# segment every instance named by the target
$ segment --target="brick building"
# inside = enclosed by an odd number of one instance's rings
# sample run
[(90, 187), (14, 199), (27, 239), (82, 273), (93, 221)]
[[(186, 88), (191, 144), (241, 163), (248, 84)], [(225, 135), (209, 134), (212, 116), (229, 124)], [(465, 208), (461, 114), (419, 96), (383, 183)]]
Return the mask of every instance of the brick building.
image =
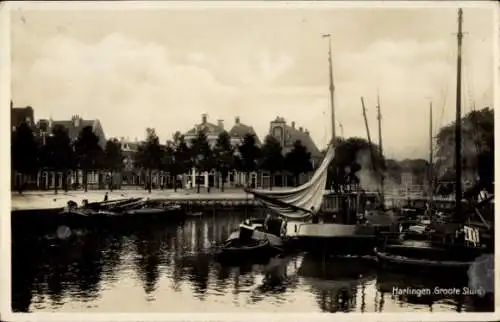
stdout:
[[(247, 134), (251, 134), (255, 135), (256, 143), (260, 145), (260, 140), (256, 134), (255, 130), (250, 126), (242, 123), (239, 117), (235, 117), (235, 122), (231, 129), (227, 130), (224, 125), (224, 120), (219, 119), (216, 124), (209, 122), (207, 114), (203, 114), (200, 123), (194, 125), (192, 129), (185, 133), (184, 138), (189, 146), (194, 138), (195, 139), (199, 131), (203, 130), (207, 136), (207, 140), (212, 148), (216, 145), (217, 140), (219, 136), (223, 131), (227, 131), (230, 137), (230, 142), (235, 148), (242, 143), (243, 139)], [(215, 170), (199, 174), (196, 173), (195, 169), (192, 170), (184, 180), (184, 185), (187, 187), (195, 186), (197, 181), (201, 182), (201, 186), (206, 188), (209, 187), (219, 186), (223, 178), (219, 178)], [(245, 175), (236, 171), (231, 171), (225, 181), (225, 186), (233, 187), (245, 185)]]

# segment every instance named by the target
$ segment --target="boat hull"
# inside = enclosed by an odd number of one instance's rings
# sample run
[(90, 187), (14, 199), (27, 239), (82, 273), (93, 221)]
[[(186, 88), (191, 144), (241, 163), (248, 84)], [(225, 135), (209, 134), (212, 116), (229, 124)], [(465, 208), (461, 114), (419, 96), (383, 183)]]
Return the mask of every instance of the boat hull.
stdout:
[(223, 246), (219, 247), (215, 250), (215, 256), (218, 261), (223, 263), (258, 262), (266, 262), (271, 257), (281, 253), (285, 252), (285, 244), (281, 238), (272, 234), (256, 230), (253, 230), (249, 227), (242, 225), (239, 230), (232, 233)]
[(230, 241), (225, 245), (216, 251), (215, 255), (218, 261), (224, 263), (247, 262), (251, 261), (255, 262), (260, 260), (265, 261), (271, 257), (280, 253), (281, 253), (280, 249), (273, 247), (268, 240), (253, 240), (253, 242), (246, 244), (240, 244), (234, 241)]
[(470, 266), (477, 257), (481, 255), (481, 250), (475, 248), (463, 247), (447, 247), (434, 245), (428, 242), (420, 242), (416, 241), (408, 242), (406, 241), (400, 244), (387, 245), (374, 250), (381, 267), (393, 270), (411, 271), (416, 272), (426, 272), (434, 274), (466, 274)]
[(294, 246), (302, 250), (312, 254), (349, 255), (368, 255), (373, 254), (373, 250), (378, 243), (379, 238), (377, 228), (373, 227), (358, 225), (349, 225), (324, 223), (322, 224), (299, 224), (298, 229), (293, 228), (294, 234), (290, 234), (290, 238)]
[(184, 212), (180, 209), (156, 209), (152, 208), (146, 209), (138, 209), (121, 212), (111, 210), (102, 210), (84, 209), (80, 208), (69, 211), (62, 209), (55, 209), (48, 211), (12, 212), (11, 219), (12, 229), (16, 230), (20, 229), (37, 234), (54, 233), (60, 226), (65, 226), (71, 229), (110, 230), (130, 229), (137, 228), (143, 225), (149, 225), (153, 222), (172, 222), (181, 221), (185, 216)]
[(419, 273), (430, 273), (433, 275), (437, 274), (448, 275), (466, 275), (469, 268), (472, 263), (471, 261), (458, 261), (460, 260), (452, 261), (453, 260), (447, 261), (433, 260), (421, 258), (413, 258), (404, 256), (400, 256), (375, 250), (376, 257), (382, 269), (389, 269), (393, 271), (397, 271)]

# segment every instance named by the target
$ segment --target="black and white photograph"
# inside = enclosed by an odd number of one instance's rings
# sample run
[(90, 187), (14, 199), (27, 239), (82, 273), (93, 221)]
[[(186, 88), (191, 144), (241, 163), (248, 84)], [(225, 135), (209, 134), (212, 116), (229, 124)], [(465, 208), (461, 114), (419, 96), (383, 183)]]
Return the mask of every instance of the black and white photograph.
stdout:
[(8, 77), (1, 96), (5, 132), (3, 190), (2, 243), (3, 269), (9, 272), (4, 306), (6, 321), (50, 313), (107, 314), (156, 314), (229, 313), (242, 317), (257, 313), (320, 314), (331, 320), (333, 313), (371, 314), (399, 313), (398, 320), (445, 314), (476, 313), (490, 320), (495, 312), (494, 111), (498, 71), (498, 5), (494, 2), (453, 2), (420, 4), (416, 2), (209, 2), (9, 2), (0, 5), (5, 47)]

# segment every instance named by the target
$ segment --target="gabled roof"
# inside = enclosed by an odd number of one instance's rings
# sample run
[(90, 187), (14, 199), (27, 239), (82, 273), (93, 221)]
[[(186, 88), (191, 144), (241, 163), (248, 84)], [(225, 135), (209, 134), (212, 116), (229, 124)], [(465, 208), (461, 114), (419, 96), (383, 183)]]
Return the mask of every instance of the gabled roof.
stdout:
[(196, 136), (199, 131), (204, 130), (207, 136), (210, 135), (218, 136), (220, 133), (224, 131), (224, 129), (220, 127), (219, 126), (209, 122), (205, 122), (207, 123), (203, 123), (195, 125), (192, 129), (185, 133), (186, 136)]
[(285, 124), (284, 127), (286, 137), (285, 142), (283, 149), (283, 153), (285, 154), (292, 150), (294, 143), (299, 139), (304, 147), (305, 146), (308, 152), (311, 153), (311, 157), (318, 158), (324, 157), (321, 152), (316, 145), (310, 136), (308, 132), (301, 131), (291, 126)]
[(52, 121), (52, 127), (56, 126), (57, 125), (61, 125), (65, 127), (68, 131), (68, 134), (71, 140), (75, 140), (77, 139), (80, 132), (83, 128), (89, 126), (94, 127), (97, 121), (98, 120), (86, 120), (80, 119), (78, 123), (78, 126), (75, 126), (75, 122), (71, 121), (73, 120)]
[(231, 128), (232, 129), (228, 132), (231, 138), (242, 138), (249, 134), (250, 134), (254, 135), (255, 139), (257, 145), (261, 145), (261, 142), (255, 131), (253, 127), (246, 125), (242, 123), (237, 123)]

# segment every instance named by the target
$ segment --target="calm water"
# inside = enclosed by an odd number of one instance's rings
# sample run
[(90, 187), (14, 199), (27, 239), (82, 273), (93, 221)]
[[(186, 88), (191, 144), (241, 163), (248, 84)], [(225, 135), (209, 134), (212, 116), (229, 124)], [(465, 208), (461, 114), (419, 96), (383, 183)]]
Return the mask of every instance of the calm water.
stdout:
[[(436, 286), (438, 282), (384, 272), (377, 272), (376, 266), (367, 262), (340, 260), (320, 262), (303, 255), (280, 259), (274, 259), (265, 265), (248, 264), (224, 268), (211, 258), (210, 251), (212, 245), (225, 240), (244, 218), (244, 214), (232, 213), (217, 213), (187, 220), (181, 225), (161, 225), (138, 231), (102, 235), (76, 231), (77, 239), (63, 241), (60, 245), (53, 245), (49, 242), (39, 242), (13, 248), (12, 276), (13, 280), (12, 307), (17, 312), (265, 312), (341, 312), (462, 311), (480, 310), (477, 299), (464, 296), (453, 296), (437, 298), (423, 297), (404, 297), (392, 295), (392, 287)], [(279, 277), (278, 282), (271, 284), (265, 275)], [(14, 238), (20, 238), (24, 232), (14, 231)]]

